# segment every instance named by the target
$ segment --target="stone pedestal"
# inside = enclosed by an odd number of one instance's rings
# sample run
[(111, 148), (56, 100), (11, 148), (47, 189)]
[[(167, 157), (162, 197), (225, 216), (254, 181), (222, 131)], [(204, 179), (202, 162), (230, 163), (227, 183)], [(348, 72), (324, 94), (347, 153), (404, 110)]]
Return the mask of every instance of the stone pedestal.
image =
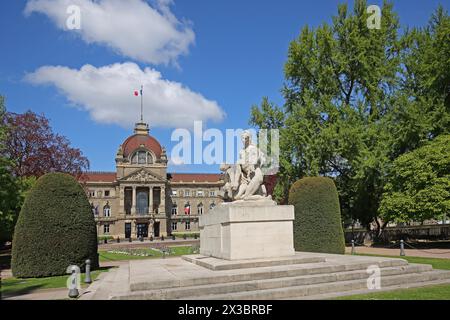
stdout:
[(272, 201), (246, 201), (239, 203), (223, 203), (218, 205), (208, 214), (199, 217), (200, 237), (200, 254), (217, 258), (232, 260), (271, 258), (289, 256), (293, 256), (295, 252), (293, 244), (293, 230), (294, 206), (282, 206), (274, 205)]

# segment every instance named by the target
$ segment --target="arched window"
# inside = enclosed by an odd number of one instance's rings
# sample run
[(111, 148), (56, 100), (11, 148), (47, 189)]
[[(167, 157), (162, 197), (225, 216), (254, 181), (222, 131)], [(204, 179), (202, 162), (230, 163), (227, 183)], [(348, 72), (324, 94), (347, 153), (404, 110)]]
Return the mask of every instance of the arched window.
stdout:
[(131, 159), (131, 163), (134, 164), (150, 164), (154, 163), (153, 155), (149, 152), (146, 150), (138, 150), (132, 155)]
[(104, 217), (110, 217), (111, 215), (111, 209), (108, 202), (103, 208)]
[(211, 210), (216, 206), (214, 202), (213, 201), (210, 205), (210, 210)]
[(200, 203), (197, 208), (197, 213), (198, 215), (202, 215), (203, 213), (203, 205), (204, 204)]

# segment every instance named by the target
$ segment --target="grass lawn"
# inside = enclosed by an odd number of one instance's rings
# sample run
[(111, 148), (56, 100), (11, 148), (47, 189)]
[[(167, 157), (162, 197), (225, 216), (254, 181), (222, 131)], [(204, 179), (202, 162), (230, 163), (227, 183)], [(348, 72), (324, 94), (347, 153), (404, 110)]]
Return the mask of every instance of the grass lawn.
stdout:
[[(60, 276), (41, 278), (28, 278), (24, 279), (14, 278), (1, 279), (0, 290), (2, 296), (20, 295), (32, 292), (36, 290), (56, 288), (65, 288), (67, 279), (69, 275)], [(163, 252), (157, 249), (151, 248), (147, 248), (143, 249), (128, 249), (123, 251), (133, 253), (133, 255), (129, 254), (114, 253), (105, 251), (99, 251), (100, 262), (126, 260), (157, 258), (162, 258)], [(193, 253), (192, 246), (177, 246), (169, 248), (169, 252), (165, 256), (179, 256)], [(108, 268), (104, 268), (92, 272), (92, 280), (95, 280), (101, 272), (108, 271)], [(1, 260), (2, 264), (9, 265), (10, 255), (4, 255)], [(82, 286), (84, 286), (84, 279), (85, 275), (83, 272), (81, 275)], [(135, 254), (145, 254), (150, 256), (141, 256)]]
[(367, 256), (375, 256), (391, 258), (399, 258), (407, 260), (410, 263), (424, 264), (428, 264), (432, 265), (434, 269), (437, 269), (450, 270), (450, 259), (436, 258), (415, 257), (405, 256), (385, 256), (381, 255), (363, 254), (358, 254), (356, 255)]
[[(19, 295), (28, 293), (32, 292), (36, 290), (44, 289), (59, 288), (65, 288), (67, 279), (71, 275), (62, 275), (64, 276), (59, 276), (40, 278), (28, 278), (24, 279), (16, 278), (12, 278), (2, 279), (1, 284), (0, 291), (2, 295), (10, 296), (11, 295)], [(107, 268), (103, 268), (91, 272), (91, 276), (92, 280), (95, 280), (101, 272), (109, 271)], [(84, 283), (85, 275), (83, 272), (81, 275), (82, 288), (88, 285)]]
[(336, 298), (336, 300), (450, 300), (450, 286), (448, 283), (443, 285), (438, 285), (426, 287), (395, 290), (386, 292), (382, 292), (366, 294), (347, 296)]
[[(109, 252), (114, 250), (103, 251), (99, 251), (100, 262), (114, 261), (125, 260), (135, 260), (144, 259), (159, 258), (163, 257), (163, 252), (159, 250), (152, 248), (146, 248), (142, 249), (138, 249), (116, 250), (119, 251), (124, 251), (132, 254), (121, 253), (119, 252)], [(168, 248), (171, 250), (165, 256), (177, 256), (191, 254), (193, 253), (192, 246), (176, 246)]]
[[(381, 292), (339, 297), (335, 300), (450, 300), (450, 284), (444, 284), (442, 285), (438, 285), (419, 288), (402, 289), (385, 292)], [(404, 256), (399, 258), (405, 259), (410, 263), (428, 264), (432, 265), (434, 269), (450, 270), (450, 259), (412, 257)], [(360, 254), (366, 256), (381, 256), (381, 255)], [(393, 257), (391, 256), (382, 256), (384, 257)]]

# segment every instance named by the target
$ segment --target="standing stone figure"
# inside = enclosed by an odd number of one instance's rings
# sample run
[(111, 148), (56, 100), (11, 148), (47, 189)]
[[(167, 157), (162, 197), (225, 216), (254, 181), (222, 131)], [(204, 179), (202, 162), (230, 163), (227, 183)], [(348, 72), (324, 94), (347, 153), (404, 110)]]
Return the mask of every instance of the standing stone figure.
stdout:
[(264, 154), (252, 143), (250, 131), (245, 130), (241, 136), (244, 148), (239, 153), (239, 159), (235, 165), (227, 164), (222, 164), (220, 168), (225, 174), (225, 184), (223, 188), (223, 196), (225, 200), (233, 201), (250, 200), (258, 200), (271, 199), (271, 196), (267, 196), (266, 188), (263, 184), (263, 180), (264, 176), (260, 167), (264, 164), (265, 159)]

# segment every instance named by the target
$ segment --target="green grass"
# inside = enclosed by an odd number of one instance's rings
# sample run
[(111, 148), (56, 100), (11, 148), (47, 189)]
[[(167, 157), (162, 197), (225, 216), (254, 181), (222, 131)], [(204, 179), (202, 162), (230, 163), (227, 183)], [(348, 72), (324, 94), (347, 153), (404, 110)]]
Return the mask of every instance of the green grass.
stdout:
[[(64, 276), (59, 276), (39, 278), (28, 278), (24, 279), (16, 278), (12, 278), (2, 279), (1, 283), (0, 292), (4, 295), (8, 296), (13, 295), (19, 295), (28, 293), (32, 292), (36, 290), (58, 288), (65, 288), (67, 279), (71, 275), (62, 275)], [(91, 276), (92, 280), (94, 280), (98, 277), (100, 273), (108, 270), (107, 268), (103, 268), (98, 270), (92, 271)], [(81, 277), (82, 287), (86, 286), (88, 285), (84, 284), (85, 274), (82, 272)]]
[[(100, 262), (131, 260), (136, 260), (156, 258), (161, 258), (164, 254), (159, 250), (152, 248), (145, 248), (143, 249), (128, 249), (123, 251), (131, 252), (136, 254), (141, 253), (149, 254), (151, 256), (143, 256), (127, 254), (118, 253), (105, 251), (99, 251)], [(165, 256), (177, 256), (191, 254), (193, 253), (192, 246), (176, 246), (170, 247), (170, 251)]]
[(450, 285), (440, 285), (418, 288), (403, 289), (391, 291), (356, 295), (340, 297), (336, 298), (336, 300), (450, 300)]
[(438, 258), (417, 257), (403, 256), (385, 256), (381, 255), (365, 254), (358, 254), (356, 255), (367, 256), (374, 256), (392, 258), (399, 258), (407, 260), (410, 263), (424, 264), (428, 264), (432, 265), (434, 269), (450, 270), (450, 259)]
[[(384, 292), (346, 296), (336, 298), (336, 300), (450, 300), (450, 284), (444, 284), (442, 285), (437, 285), (418, 288), (402, 289)], [(407, 260), (410, 263), (428, 264), (432, 265), (434, 269), (450, 270), (450, 259), (415, 257), (404, 256), (399, 258)], [(358, 254), (364, 256), (373, 256), (393, 258), (393, 256), (389, 256), (365, 254)]]

